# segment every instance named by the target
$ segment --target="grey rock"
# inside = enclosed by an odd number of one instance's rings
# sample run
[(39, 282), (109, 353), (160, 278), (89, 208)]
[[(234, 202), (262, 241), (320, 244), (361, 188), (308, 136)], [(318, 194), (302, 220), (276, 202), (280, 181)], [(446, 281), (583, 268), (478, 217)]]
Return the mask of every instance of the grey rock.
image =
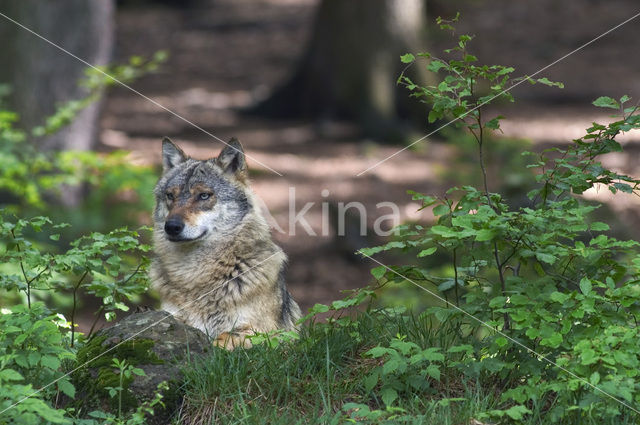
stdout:
[(124, 360), (145, 372), (145, 376), (135, 376), (124, 385), (123, 400), (123, 411), (132, 411), (141, 404), (154, 398), (158, 384), (164, 381), (169, 384), (169, 390), (163, 392), (165, 408), (156, 405), (154, 417), (148, 420), (148, 424), (166, 424), (179, 408), (181, 401), (180, 387), (182, 378), (181, 367), (190, 357), (202, 355), (212, 348), (209, 338), (199, 330), (181, 323), (165, 311), (149, 311), (130, 315), (111, 327), (101, 330), (79, 351), (77, 360), (80, 365), (91, 360), (88, 366), (74, 376), (78, 393), (82, 395), (82, 411), (87, 412), (94, 410), (103, 410), (117, 413), (118, 399), (110, 397), (105, 387), (117, 386), (119, 377), (112, 365), (112, 358)]

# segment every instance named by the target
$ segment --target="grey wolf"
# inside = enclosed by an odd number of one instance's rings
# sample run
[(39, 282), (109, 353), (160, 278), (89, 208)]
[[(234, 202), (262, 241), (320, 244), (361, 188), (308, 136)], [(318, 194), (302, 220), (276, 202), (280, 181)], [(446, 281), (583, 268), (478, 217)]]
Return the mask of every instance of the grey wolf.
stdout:
[(240, 346), (250, 347), (250, 342), (246, 337), (256, 332), (266, 332), (278, 329), (295, 330), (297, 320), (301, 317), (300, 309), (287, 290), (285, 280), (286, 255), (271, 239), (270, 230), (256, 203), (255, 196), (249, 186), (248, 171), (242, 145), (233, 138), (217, 157), (206, 160), (196, 160), (189, 157), (169, 139), (165, 138), (162, 143), (162, 174), (155, 188), (156, 205), (153, 216), (154, 226), (153, 238), (154, 256), (150, 271), (151, 283), (161, 296), (162, 308), (184, 323), (200, 329), (214, 339), (214, 344), (231, 349)]

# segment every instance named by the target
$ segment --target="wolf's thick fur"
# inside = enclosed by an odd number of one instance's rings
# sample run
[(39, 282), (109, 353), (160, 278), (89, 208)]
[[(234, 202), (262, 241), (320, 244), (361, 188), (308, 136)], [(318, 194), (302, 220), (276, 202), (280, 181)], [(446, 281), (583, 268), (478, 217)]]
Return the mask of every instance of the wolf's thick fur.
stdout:
[(173, 314), (180, 320), (203, 331), (215, 339), (216, 344), (230, 348), (240, 345), (249, 346), (246, 336), (254, 332), (264, 332), (282, 328), (293, 330), (301, 311), (288, 292), (284, 280), (286, 257), (282, 250), (272, 242), (269, 228), (254, 201), (254, 196), (248, 185), (247, 167), (241, 144), (233, 138), (218, 157), (203, 161), (189, 158), (167, 138), (163, 141), (163, 173), (155, 188), (156, 206), (154, 213), (154, 258), (151, 268), (151, 284), (160, 294), (163, 308)]

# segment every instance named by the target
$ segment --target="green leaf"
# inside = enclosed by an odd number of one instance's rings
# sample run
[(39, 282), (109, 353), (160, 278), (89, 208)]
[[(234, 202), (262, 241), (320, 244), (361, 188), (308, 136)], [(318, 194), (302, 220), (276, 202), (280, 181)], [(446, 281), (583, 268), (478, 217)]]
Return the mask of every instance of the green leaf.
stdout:
[(450, 353), (455, 353), (464, 352), (468, 355), (472, 354), (474, 350), (473, 346), (472, 346), (468, 344), (463, 344), (465, 345), (460, 345), (454, 346), (446, 350)]
[(386, 387), (381, 390), (381, 397), (385, 405), (388, 406), (392, 405), (394, 401), (398, 398), (398, 395), (396, 391), (392, 388)]
[(130, 370), (132, 373), (138, 376), (146, 376), (146, 374), (144, 370), (140, 368), (134, 368)]
[(494, 75), (500, 76), (508, 74), (513, 72), (514, 70), (515, 72), (515, 68), (511, 67), (505, 67), (503, 68)]
[(453, 279), (447, 279), (447, 280), (438, 285), (438, 289), (440, 292), (444, 292), (454, 287), (455, 285), (455, 280)]
[(58, 389), (66, 395), (71, 398), (75, 398), (76, 389), (75, 388), (69, 381), (65, 379), (61, 379), (61, 380), (57, 382)]
[(0, 382), (3, 381), (19, 381), (24, 379), (22, 375), (16, 371), (12, 369), (3, 369), (5, 370), (0, 370)]
[(368, 356), (375, 358), (377, 358), (387, 354), (389, 349), (385, 347), (378, 346), (368, 350), (365, 354)]
[(448, 205), (440, 204), (442, 205), (437, 205), (437, 206), (433, 208), (433, 214), (436, 216), (441, 216), (450, 213), (450, 209)]
[(427, 67), (429, 71), (437, 73), (441, 68), (446, 68), (447, 66), (446, 64), (439, 60), (432, 60)]
[(371, 271), (371, 273), (375, 279), (379, 280), (383, 278), (386, 273), (387, 269), (385, 266), (380, 266), (373, 268)]
[(611, 228), (610, 227), (608, 224), (600, 222), (594, 222), (589, 226), (591, 231), (607, 231)]
[(435, 122), (437, 119), (441, 118), (442, 114), (434, 109), (433, 109), (429, 112), (428, 117), (428, 122), (431, 123)]
[(373, 371), (375, 372), (367, 376), (363, 381), (365, 388), (366, 391), (369, 392), (377, 385), (379, 379), (379, 375), (377, 371)]
[(101, 411), (93, 411), (89, 413), (89, 416), (94, 418), (101, 419), (114, 419), (108, 413)]
[(421, 251), (418, 255), (418, 257), (425, 257), (431, 255), (436, 252), (437, 248), (438, 247), (432, 247)]
[(531, 327), (530, 329), (529, 327), (525, 333), (528, 338), (533, 339), (537, 338), (540, 335), (540, 331), (538, 329)]
[(434, 364), (430, 364), (425, 370), (428, 376), (438, 381), (440, 381), (441, 376), (441, 372), (439, 367), (438, 366)]
[(439, 352), (441, 348), (433, 347), (427, 349), (423, 351), (422, 355), (423, 357), (431, 362), (444, 362), (445, 358), (443, 354)]
[(601, 96), (591, 103), (595, 106), (614, 109), (619, 109), (620, 106), (616, 100), (610, 97), (605, 96)]
[(557, 291), (553, 291), (549, 296), (549, 300), (560, 303), (564, 303), (570, 296), (566, 294)]
[(400, 361), (393, 358), (391, 359), (386, 361), (383, 365), (382, 371), (383, 375), (386, 375), (391, 373), (394, 372), (400, 368)]
[(496, 130), (500, 128), (500, 119), (504, 117), (500, 116), (498, 117), (491, 119), (493, 120), (488, 121), (485, 123), (485, 127), (491, 129)]
[(31, 367), (36, 366), (39, 362), (41, 357), (40, 353), (35, 352), (31, 352), (28, 356), (28, 360), (30, 364)]
[(545, 338), (541, 339), (540, 344), (541, 345), (549, 346), (550, 347), (555, 348), (559, 347), (563, 340), (562, 334), (558, 332), (554, 332), (552, 335), (547, 338)]
[(520, 294), (515, 294), (510, 296), (510, 303), (514, 305), (526, 305), (530, 303), (531, 301), (527, 296)]
[(631, 368), (637, 366), (637, 362), (635, 353), (632, 355), (626, 352), (622, 351), (614, 351), (613, 356), (616, 362), (621, 365), (627, 367)]
[(488, 241), (493, 239), (496, 235), (496, 231), (493, 229), (482, 229), (477, 232), (476, 237), (476, 241)]
[(535, 255), (538, 260), (546, 263), (552, 265), (556, 262), (556, 258), (555, 256), (550, 254), (537, 252)]
[(29, 336), (29, 334), (28, 333), (24, 333), (20, 335), (14, 340), (14, 345), (19, 345), (23, 343)]
[(564, 88), (564, 84), (560, 82), (553, 82), (548, 79), (549, 78), (544, 77), (543, 78), (537, 79), (537, 82), (545, 85), (553, 87), (553, 86), (561, 88)]
[(587, 348), (580, 353), (581, 364), (584, 365), (590, 365), (596, 363), (600, 358), (593, 349), (589, 348)]
[(458, 236), (459, 232), (455, 230), (445, 226), (441, 225), (435, 225), (430, 228), (432, 233), (442, 236), (446, 238), (450, 238)]
[(495, 341), (498, 346), (502, 348), (503, 347), (506, 345), (507, 345), (508, 341), (505, 337), (498, 337)]
[(407, 64), (411, 63), (415, 61), (415, 57), (413, 54), (409, 53), (406, 54), (401, 56), (400, 59), (402, 63), (406, 63)]
[(510, 408), (505, 411), (506, 415), (515, 420), (519, 420), (523, 419), (524, 415), (532, 413), (528, 408), (522, 405), (517, 405)]
[(590, 280), (587, 278), (582, 278), (579, 284), (581, 292), (585, 295), (587, 295), (591, 292), (592, 288), (592, 284)]
[(53, 370), (57, 370), (60, 367), (61, 363), (59, 359), (57, 357), (49, 355), (46, 355), (42, 357), (40, 361), (41, 365), (49, 368)]
[(489, 305), (490, 308), (496, 308), (503, 307), (506, 302), (507, 298), (503, 296), (497, 296), (490, 300)]

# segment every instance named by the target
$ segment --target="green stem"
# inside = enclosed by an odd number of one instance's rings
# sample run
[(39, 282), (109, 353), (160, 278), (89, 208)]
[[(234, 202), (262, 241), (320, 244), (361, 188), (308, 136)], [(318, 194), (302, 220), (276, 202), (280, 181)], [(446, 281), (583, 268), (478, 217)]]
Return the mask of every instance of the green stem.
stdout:
[(118, 419), (122, 418), (122, 394), (124, 387), (123, 388), (124, 378), (124, 371), (121, 366), (120, 368), (119, 385), (119, 390), (118, 411)]
[(453, 250), (453, 257), (454, 273), (454, 277), (455, 285), (454, 283), (456, 302), (456, 304), (459, 308), (459, 304), (458, 283), (458, 278), (457, 263), (457, 259), (456, 252), (457, 248)]

